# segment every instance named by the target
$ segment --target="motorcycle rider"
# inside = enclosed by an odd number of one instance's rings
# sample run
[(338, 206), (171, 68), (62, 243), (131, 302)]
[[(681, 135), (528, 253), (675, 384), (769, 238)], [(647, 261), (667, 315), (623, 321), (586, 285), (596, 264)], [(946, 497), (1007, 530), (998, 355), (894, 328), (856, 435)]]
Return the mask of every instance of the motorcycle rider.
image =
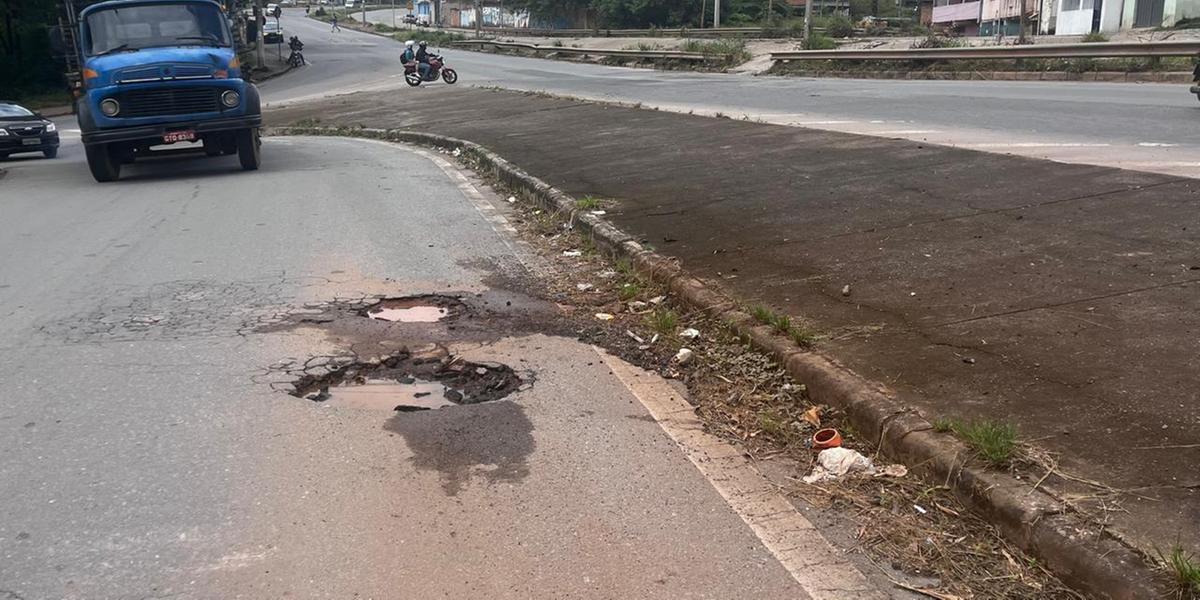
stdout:
[(407, 66), (407, 65), (416, 61), (416, 55), (414, 49), (414, 40), (408, 40), (404, 42), (405, 49), (401, 57), (402, 63)]
[(419, 73), (423, 81), (427, 79), (431, 66), (429, 63), (429, 59), (430, 55), (427, 50), (427, 42), (423, 40), (419, 42), (415, 57), (418, 63)]

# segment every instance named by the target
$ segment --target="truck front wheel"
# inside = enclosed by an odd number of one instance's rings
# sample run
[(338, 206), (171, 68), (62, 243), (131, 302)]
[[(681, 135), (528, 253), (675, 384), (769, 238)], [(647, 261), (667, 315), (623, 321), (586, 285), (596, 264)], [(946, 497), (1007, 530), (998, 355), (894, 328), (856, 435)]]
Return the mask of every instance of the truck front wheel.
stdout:
[(119, 179), (121, 165), (115, 152), (106, 144), (85, 145), (85, 152), (89, 168), (95, 180), (99, 182), (110, 182)]
[(261, 143), (258, 128), (251, 128), (238, 131), (236, 135), (237, 150), (241, 165), (244, 170), (257, 170), (261, 162), (260, 149)]

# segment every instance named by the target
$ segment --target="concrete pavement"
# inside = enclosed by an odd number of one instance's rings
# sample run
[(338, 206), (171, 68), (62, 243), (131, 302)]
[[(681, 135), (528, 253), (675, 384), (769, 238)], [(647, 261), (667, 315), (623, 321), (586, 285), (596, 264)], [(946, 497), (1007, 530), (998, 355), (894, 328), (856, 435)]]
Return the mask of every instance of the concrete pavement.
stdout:
[[(479, 597), (800, 598), (874, 595), (861, 576), (827, 548), (807, 562), (860, 583), (810, 592), (745, 523), (744, 509), (725, 500), (643, 407), (645, 391), (682, 402), (677, 389), (571, 339), (556, 336), (554, 306), (535, 299), (536, 281), (524, 266), (536, 260), (511, 244), (498, 209), (481, 192), (472, 197), (450, 167), (400, 148), (356, 140), (266, 139), (262, 171), (242, 172), (233, 158), (139, 160), (116, 185), (93, 183), (74, 141), (59, 160), (9, 162), (1, 196), (0, 359), (9, 371), (0, 424), (0, 595), (16, 598), (394, 598)], [(510, 365), (531, 385), (499, 401), (418, 414), (323, 404), (272, 390), (295, 379), (271, 366), (283, 361), (333, 360), (351, 351), (365, 357), (435, 342), (464, 360)], [(454, 326), (394, 324), (348, 315), (328, 322), (311, 316), (362, 296), (431, 293), (460, 293), (474, 308)], [(646, 378), (635, 395), (614, 370)], [(796, 532), (805, 521), (785, 502)]]
[(619, 227), (644, 239), (697, 275), (716, 281), (749, 304), (760, 302), (811, 321), (826, 337), (819, 347), (868, 377), (886, 383), (931, 417), (990, 418), (1018, 425), (1022, 437), (1058, 454), (1064, 470), (1132, 494), (1054, 484), (1059, 494), (1079, 494), (1107, 504), (1080, 503), (1099, 512), (1114, 530), (1148, 552), (1170, 539), (1200, 550), (1200, 486), (1195, 469), (1198, 373), (1194, 289), (1200, 284), (1196, 211), (1200, 190), (1193, 179), (1027, 159), (845, 134), (604, 106), (509, 92), (440, 87), (423, 90), (420, 103), (389, 94), (365, 94), (273, 111), (267, 119), (277, 125), (320, 115), (323, 125), (354, 124), (428, 131), (476, 141), (567, 193), (615, 200), (609, 216)]

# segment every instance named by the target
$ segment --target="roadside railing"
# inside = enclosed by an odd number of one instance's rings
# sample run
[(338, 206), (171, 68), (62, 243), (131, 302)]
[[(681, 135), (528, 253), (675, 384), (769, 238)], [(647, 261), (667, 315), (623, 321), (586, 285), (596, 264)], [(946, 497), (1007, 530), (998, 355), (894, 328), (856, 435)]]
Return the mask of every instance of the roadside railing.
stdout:
[(487, 34), (510, 36), (555, 37), (685, 37), (693, 38), (706, 37), (757, 37), (766, 35), (770, 31), (760, 27), (724, 27), (715, 29), (709, 28), (700, 29), (690, 28), (656, 29), (559, 29), (529, 28), (485, 27), (481, 30)]
[(670, 59), (688, 61), (720, 61), (729, 58), (723, 55), (708, 54), (667, 50), (642, 50), (582, 48), (562, 46), (542, 46), (518, 42), (508, 42), (493, 40), (466, 40), (455, 42), (451, 45), (462, 47), (474, 46), (518, 49), (542, 53), (550, 53), (591, 56), (604, 56), (655, 59)]
[(773, 61), (780, 62), (815, 60), (956, 60), (1042, 58), (1095, 58), (1200, 56), (1200, 41), (1160, 41), (1156, 42), (1131, 42), (1021, 45), (943, 48), (897, 49), (807, 50), (797, 51), (772, 52), (770, 56)]

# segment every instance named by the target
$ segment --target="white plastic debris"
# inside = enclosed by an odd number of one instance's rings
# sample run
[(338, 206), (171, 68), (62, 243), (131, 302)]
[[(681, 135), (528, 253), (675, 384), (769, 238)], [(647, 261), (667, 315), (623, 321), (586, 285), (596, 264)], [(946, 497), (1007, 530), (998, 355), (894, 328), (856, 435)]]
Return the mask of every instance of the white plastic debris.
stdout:
[(849, 296), (851, 293), (851, 286), (848, 284), (842, 288), (841, 293), (844, 296)]
[(908, 472), (907, 468), (903, 465), (899, 464), (891, 464), (885, 466), (877, 471), (874, 476), (878, 477), (882, 476), (884, 477), (901, 478), (906, 476)]
[(657, 296), (650, 299), (648, 300), (652, 304), (657, 305), (661, 303), (665, 300), (665, 296)]
[(860, 472), (872, 475), (875, 471), (872, 461), (855, 450), (839, 447), (824, 449), (818, 454), (817, 463), (810, 475), (806, 476), (802, 479), (805, 483), (811, 484), (824, 481), (834, 480), (853, 472)]
[(602, 210), (593, 210), (589, 213), (595, 216), (602, 216), (606, 214), (606, 211)]
[(694, 356), (694, 352), (687, 348), (681, 348), (674, 357), (673, 360), (676, 364), (682, 365), (686, 364), (692, 360)]
[(645, 340), (629, 330), (627, 329), (626, 334), (633, 339), (639, 344), (644, 344)]
[(590, 283), (578, 283), (576, 286), (579, 291), (587, 291), (592, 289), (593, 285)]
[(514, 196), (510, 196), (507, 198), (507, 202), (511, 204), (516, 202), (516, 197)]
[(457, 148), (453, 150), (452, 155), (458, 158), (461, 154), (461, 149)]
[(617, 275), (616, 271), (608, 270), (598, 272), (597, 276), (605, 279), (609, 279), (614, 277)]
[(686, 328), (679, 333), (679, 337), (687, 339), (694, 339), (700, 337), (700, 331), (696, 329), (692, 328)]
[(921, 506), (916, 504), (912, 505), (915, 510), (921, 514), (927, 514), (928, 510)]
[(578, 257), (582, 256), (582, 251), (578, 250), (565, 250), (562, 254), (567, 257)]
[(595, 316), (596, 319), (604, 321), (609, 321), (614, 319), (614, 315), (607, 313), (596, 313)]

